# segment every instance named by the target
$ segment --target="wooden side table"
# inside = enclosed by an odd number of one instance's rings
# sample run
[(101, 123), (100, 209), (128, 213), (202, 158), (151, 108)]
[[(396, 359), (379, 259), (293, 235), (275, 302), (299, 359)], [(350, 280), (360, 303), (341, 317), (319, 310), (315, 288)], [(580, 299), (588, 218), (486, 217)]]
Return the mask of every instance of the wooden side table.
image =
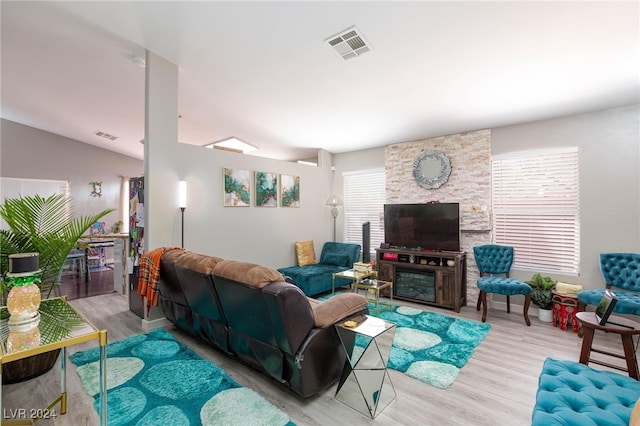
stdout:
[(572, 326), (573, 332), (578, 333), (579, 329), (579, 325), (575, 316), (578, 311), (578, 299), (576, 294), (566, 294), (553, 291), (552, 294), (552, 323), (555, 328), (559, 324), (561, 330), (566, 330), (570, 320)]
[[(640, 378), (635, 349), (633, 343), (633, 336), (640, 334), (640, 323), (622, 317), (614, 316), (610, 316), (608, 321), (604, 326), (599, 324), (594, 312), (578, 312), (576, 317), (583, 327), (583, 342), (579, 362), (586, 365), (590, 362), (622, 371), (627, 371), (630, 377), (640, 381)], [(610, 333), (619, 334), (621, 337), (623, 349), (623, 355), (595, 348), (592, 347), (595, 329)], [(627, 365), (626, 369), (612, 364), (591, 358), (591, 352), (594, 352), (617, 358), (624, 359)]]

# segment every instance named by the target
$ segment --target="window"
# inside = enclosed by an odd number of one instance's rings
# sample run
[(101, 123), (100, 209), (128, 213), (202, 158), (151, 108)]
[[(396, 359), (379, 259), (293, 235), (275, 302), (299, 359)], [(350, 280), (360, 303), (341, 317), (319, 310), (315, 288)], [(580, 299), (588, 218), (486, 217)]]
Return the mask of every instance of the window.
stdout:
[[(0, 203), (4, 202), (4, 198), (18, 198), (24, 196), (33, 196), (38, 195), (45, 198), (55, 194), (64, 194), (66, 198), (70, 198), (70, 186), (68, 181), (63, 180), (26, 179), (2, 177), (0, 180), (0, 193), (2, 196)], [(0, 218), (0, 229), (7, 229), (6, 222)]]
[(575, 275), (579, 274), (580, 241), (579, 165), (577, 147), (562, 150), (528, 153), (520, 153), (516, 156), (495, 157), (492, 162), (492, 177), (494, 228), (494, 241), (498, 244), (512, 245), (515, 250), (514, 268), (540, 272), (545, 271)]
[(375, 259), (374, 251), (384, 240), (384, 226), (383, 217), (385, 198), (385, 170), (367, 170), (369, 171), (344, 172), (344, 201), (345, 223), (345, 241), (362, 244), (362, 226), (364, 222), (370, 221), (370, 238), (371, 258)]

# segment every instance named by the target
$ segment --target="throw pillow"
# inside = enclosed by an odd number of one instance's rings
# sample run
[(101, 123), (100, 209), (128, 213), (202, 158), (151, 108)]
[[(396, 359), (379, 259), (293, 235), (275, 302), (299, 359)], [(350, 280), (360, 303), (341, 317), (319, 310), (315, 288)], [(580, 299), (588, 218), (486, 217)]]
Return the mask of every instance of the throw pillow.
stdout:
[(323, 263), (326, 264), (340, 266), (349, 266), (349, 258), (347, 255), (341, 254), (326, 254), (323, 260)]
[(313, 241), (308, 241), (296, 242), (295, 245), (296, 254), (298, 266), (304, 266), (313, 264), (317, 263)]
[(640, 398), (636, 403), (634, 408), (631, 413), (630, 419), (629, 426), (640, 426)]

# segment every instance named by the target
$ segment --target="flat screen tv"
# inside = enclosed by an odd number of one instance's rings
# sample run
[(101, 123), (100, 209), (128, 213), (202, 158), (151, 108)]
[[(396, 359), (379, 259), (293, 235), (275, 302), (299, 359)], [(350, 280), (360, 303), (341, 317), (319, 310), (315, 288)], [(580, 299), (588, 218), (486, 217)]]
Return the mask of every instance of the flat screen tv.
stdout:
[(460, 251), (459, 203), (428, 203), (426, 204), (385, 204), (384, 209), (385, 242), (394, 247), (410, 249), (415, 249), (439, 251)]

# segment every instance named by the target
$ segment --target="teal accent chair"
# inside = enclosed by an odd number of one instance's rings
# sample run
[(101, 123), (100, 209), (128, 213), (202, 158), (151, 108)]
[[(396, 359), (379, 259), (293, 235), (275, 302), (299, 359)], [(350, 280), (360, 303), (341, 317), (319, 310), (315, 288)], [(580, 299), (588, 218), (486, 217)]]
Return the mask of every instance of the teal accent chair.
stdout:
[(578, 293), (579, 307), (579, 311), (584, 311), (587, 305), (597, 306), (603, 296), (605, 289), (611, 289), (618, 299), (613, 311), (614, 313), (640, 315), (640, 254), (636, 253), (600, 253), (600, 268), (605, 284), (605, 288), (588, 290), (584, 290)]
[[(294, 266), (277, 269), (279, 272), (284, 275), (286, 280), (296, 285), (308, 296), (312, 297), (332, 290), (333, 278), (333, 274), (339, 272), (353, 268), (353, 263), (358, 261), (360, 256), (361, 248), (360, 244), (335, 242), (326, 242), (323, 246), (319, 262), (315, 264), (303, 266)], [(335, 285), (336, 289), (343, 286), (352, 284), (352, 280), (341, 278), (336, 278)]]
[(506, 296), (507, 304), (507, 312), (510, 313), (510, 296), (517, 295), (525, 295), (525, 300), (523, 310), (524, 319), (528, 327), (531, 323), (527, 313), (530, 305), (532, 288), (528, 284), (515, 279), (509, 278), (509, 274), (513, 261), (514, 255), (514, 251), (513, 247), (493, 244), (479, 246), (473, 247), (474, 253), (474, 257), (480, 273), (480, 277), (477, 282), (477, 286), (480, 291), (477, 304), (477, 308), (478, 312), (483, 306), (482, 322), (486, 322), (487, 312), (487, 294), (490, 293), (500, 294)]

